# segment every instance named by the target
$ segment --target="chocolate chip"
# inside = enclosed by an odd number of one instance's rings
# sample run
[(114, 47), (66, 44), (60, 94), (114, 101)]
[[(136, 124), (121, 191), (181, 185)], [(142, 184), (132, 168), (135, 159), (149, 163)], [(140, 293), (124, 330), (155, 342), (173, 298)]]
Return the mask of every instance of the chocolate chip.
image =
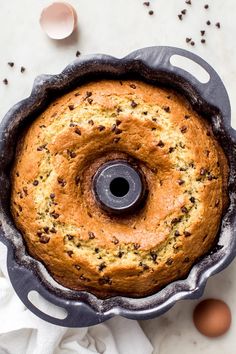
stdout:
[(163, 148), (165, 144), (161, 141), (163, 140), (160, 140), (157, 144), (157, 146)]
[(116, 119), (116, 125), (118, 126), (122, 123), (121, 120)]
[(170, 113), (170, 107), (168, 106), (164, 106), (162, 107), (165, 112)]
[(186, 214), (187, 212), (188, 214), (188, 209), (186, 207), (182, 207), (181, 210), (182, 212)]
[(56, 233), (57, 232), (55, 228), (53, 226), (50, 230), (51, 233)]
[(73, 104), (70, 104), (68, 107), (70, 111), (71, 109), (71, 111), (75, 109), (73, 108), (75, 108)]
[(79, 94), (81, 93), (77, 92), (75, 93), (75, 97), (77, 97), (81, 95)]
[(218, 22), (214, 25), (219, 29), (221, 28), (221, 26), (220, 22)]
[(93, 120), (89, 120), (88, 123), (89, 124), (93, 126), (94, 125), (94, 121)]
[(213, 176), (212, 175), (208, 175), (207, 178), (209, 181), (213, 180)]
[(185, 3), (189, 5), (191, 5), (191, 0), (186, 0)]
[(178, 15), (179, 20), (181, 20), (182, 22), (183, 15), (181, 14)]
[(180, 12), (184, 15), (185, 15), (187, 11), (188, 10), (184, 9)]
[(40, 243), (47, 244), (49, 241), (50, 239), (51, 238), (45, 235), (43, 235), (39, 237), (41, 238), (39, 239)]
[(208, 9), (209, 7), (209, 5), (207, 4), (203, 6), (205, 7), (203, 8)]
[(8, 85), (8, 80), (5, 78), (3, 81), (4, 84), (7, 85)]
[(148, 113), (149, 112), (145, 111), (141, 113), (144, 115), (147, 115)]
[(206, 169), (202, 167), (200, 170), (200, 175), (202, 176), (206, 175), (207, 171)]
[(188, 200), (192, 201), (190, 202), (194, 204), (195, 202), (195, 198), (193, 196)]
[(140, 262), (139, 265), (140, 266), (144, 269), (142, 270), (148, 270), (149, 268), (150, 267), (146, 264), (142, 262)]
[(168, 264), (169, 266), (173, 264), (173, 259), (172, 258), (168, 258), (166, 262), (167, 266)]
[(99, 253), (100, 249), (99, 251), (99, 248), (96, 247), (95, 249), (95, 253)]
[(152, 11), (151, 9), (148, 13), (150, 14), (148, 15), (153, 15), (154, 13), (153, 9)]
[(59, 184), (63, 187), (66, 185), (66, 182), (63, 178), (59, 177), (58, 176), (57, 180)]
[(77, 265), (73, 266), (78, 270), (82, 269), (81, 268), (81, 266)]
[(211, 25), (211, 22), (208, 20), (206, 23), (208, 26)]
[(181, 217), (177, 218), (173, 218), (171, 221), (171, 224), (174, 225), (175, 225), (179, 222), (181, 221)]
[(37, 146), (37, 151), (41, 151), (46, 148), (47, 144), (44, 144), (42, 145), (38, 147)]
[(193, 38), (186, 37), (186, 43), (190, 43), (192, 39)]
[(191, 233), (187, 231), (184, 231), (184, 236), (187, 237), (191, 236)]
[(148, 7), (149, 5), (150, 7), (150, 2), (143, 2), (143, 5)]
[(174, 147), (170, 147), (169, 149), (169, 153), (171, 153), (176, 149)]
[(93, 100), (94, 99), (88, 98), (87, 100), (90, 105), (92, 104)]
[(49, 232), (49, 227), (47, 226), (42, 229), (48, 234)]
[(106, 268), (106, 264), (107, 263), (103, 262), (101, 264), (100, 263), (98, 267), (99, 271), (103, 271), (104, 268)]
[(206, 40), (205, 39), (201, 39), (201, 43), (204, 43), (202, 44), (206, 43)]
[(180, 129), (181, 133), (184, 133), (182, 134), (186, 133), (187, 129), (187, 127), (186, 126), (182, 126)]
[(68, 251), (67, 252), (68, 256), (71, 257), (72, 257), (73, 253), (74, 252), (70, 250)]
[(194, 40), (193, 42), (192, 40), (190, 44), (192, 45), (190, 46), (192, 46), (196, 45), (195, 44)]
[(113, 143), (118, 143), (120, 140), (120, 138), (118, 137), (113, 139)]
[(82, 54), (81, 53), (78, 49), (76, 52), (76, 57), (78, 57)]
[(133, 100), (131, 102), (131, 106), (132, 108), (136, 108), (138, 104)]
[(104, 130), (105, 130), (105, 126), (101, 125), (99, 125), (98, 128), (100, 132)]
[(10, 67), (14, 67), (14, 62), (8, 62), (8, 64)]
[(100, 285), (104, 285), (107, 284), (111, 285), (112, 283), (112, 281), (110, 277), (106, 276), (105, 276), (101, 278), (100, 277), (98, 281)]
[(130, 84), (130, 87), (134, 89), (136, 89), (136, 85), (134, 84)]
[(136, 243), (133, 244), (135, 245), (133, 245), (135, 250), (138, 250), (140, 248), (140, 244)]
[(74, 239), (74, 236), (73, 236), (69, 234), (65, 235), (67, 236), (68, 240), (70, 240), (70, 241)]
[(125, 252), (119, 251), (117, 255), (119, 258), (123, 258), (121, 257), (125, 254), (123, 253)]
[(75, 152), (70, 150), (67, 150), (67, 154), (71, 157), (69, 158), (75, 158), (77, 156)]
[(200, 32), (202, 37), (203, 36), (205, 35), (205, 30), (201, 30)]
[(89, 235), (89, 239), (95, 239), (95, 234), (93, 232), (89, 231), (88, 234)]
[(24, 68), (26, 67), (21, 66), (21, 70), (20, 68), (21, 73), (24, 73), (26, 69)]
[(117, 135), (122, 133), (122, 130), (118, 128), (117, 127), (114, 131), (115, 134)]
[(37, 186), (39, 184), (38, 180), (34, 180), (33, 183), (34, 186)]
[(179, 182), (178, 183), (179, 185), (183, 185), (185, 182), (185, 181), (181, 179), (177, 181)]
[(114, 236), (113, 235), (112, 243), (116, 244), (115, 245), (119, 243), (119, 240)]
[(23, 191), (26, 197), (28, 195), (28, 191), (27, 187), (23, 187)]
[(58, 213), (54, 212), (50, 213), (50, 214), (54, 219), (58, 219), (60, 215)]
[(81, 135), (81, 130), (78, 128), (77, 127), (74, 131), (77, 135)]
[(157, 257), (157, 253), (153, 251), (151, 251), (150, 254), (151, 257), (154, 262), (156, 262)]
[(180, 236), (180, 234), (178, 230), (176, 230), (174, 234), (176, 237)]

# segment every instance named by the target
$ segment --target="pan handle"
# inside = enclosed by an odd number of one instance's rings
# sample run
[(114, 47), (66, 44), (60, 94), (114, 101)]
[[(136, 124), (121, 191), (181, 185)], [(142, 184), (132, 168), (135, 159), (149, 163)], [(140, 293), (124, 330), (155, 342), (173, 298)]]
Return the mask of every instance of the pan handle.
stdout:
[[(174, 77), (179, 79), (179, 84), (183, 86), (184, 82), (197, 91), (200, 96), (208, 103), (212, 106), (218, 108), (224, 117), (224, 121), (227, 129), (234, 141), (236, 140), (236, 133), (231, 126), (231, 110), (229, 98), (223, 82), (215, 70), (203, 59), (197, 55), (189, 51), (180, 48), (164, 46), (159, 46), (157, 47), (150, 47), (145, 50), (138, 50), (125, 57), (126, 60), (135, 60), (141, 62), (152, 70), (160, 73), (162, 71), (170, 74), (170, 77)], [(173, 55), (181, 56), (191, 60), (201, 66), (209, 75), (209, 81), (205, 83), (200, 82), (198, 79), (189, 72), (179, 67), (172, 65), (170, 60)]]

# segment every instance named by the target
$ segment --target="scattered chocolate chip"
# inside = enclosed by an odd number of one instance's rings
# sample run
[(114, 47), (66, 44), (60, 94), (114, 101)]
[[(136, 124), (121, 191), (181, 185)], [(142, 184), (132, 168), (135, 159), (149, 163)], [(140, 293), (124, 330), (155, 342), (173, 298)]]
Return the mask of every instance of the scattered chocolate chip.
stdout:
[(99, 125), (98, 128), (99, 131), (101, 132), (101, 131), (105, 130), (105, 126), (101, 125)]
[(143, 269), (144, 270), (148, 270), (149, 268), (150, 267), (146, 264), (142, 262), (139, 262), (139, 267), (140, 265)]
[(168, 264), (169, 266), (173, 264), (173, 259), (172, 258), (168, 258), (166, 262), (167, 266)]
[(184, 236), (187, 237), (191, 236), (191, 233), (187, 231), (184, 231)]
[(148, 7), (149, 5), (150, 7), (150, 2), (143, 2), (143, 5)]
[(68, 256), (71, 257), (72, 257), (73, 253), (74, 252), (70, 250), (68, 251), (67, 252)]
[(178, 230), (176, 230), (174, 234), (176, 237), (180, 236), (180, 234)]
[(70, 111), (74, 110), (74, 108), (75, 108), (73, 104), (70, 104), (68, 107)]
[(115, 128), (114, 133), (117, 135), (122, 133), (122, 130), (118, 128)]
[(205, 7), (203, 8), (208, 9), (209, 7), (209, 5), (207, 4), (203, 6)]
[(153, 251), (150, 251), (150, 255), (153, 261), (156, 262), (157, 257), (157, 253)]
[(175, 149), (175, 147), (170, 147), (169, 149), (169, 153), (172, 153)]
[(58, 213), (54, 212), (50, 213), (50, 214), (54, 219), (58, 219), (60, 215)]
[(221, 26), (220, 22), (218, 22), (214, 25), (219, 29), (221, 28)]
[(74, 131), (77, 135), (81, 135), (81, 130), (78, 128), (77, 127)]
[(26, 197), (28, 195), (28, 191), (27, 187), (23, 187), (23, 191)]
[(67, 236), (68, 240), (70, 240), (70, 241), (74, 239), (74, 236), (73, 236), (69, 234), (65, 235)]
[(106, 268), (106, 263), (105, 262), (101, 262), (103, 263), (99, 264), (98, 269), (99, 271), (103, 271), (104, 268)]
[(89, 239), (95, 239), (95, 234), (93, 232), (89, 231), (88, 234), (89, 235)]
[(100, 285), (104, 285), (107, 284), (111, 285), (112, 284), (112, 280), (109, 278), (111, 277), (105, 276), (101, 278), (100, 277), (98, 281)]
[(133, 245), (135, 250), (138, 250), (140, 248), (140, 244), (136, 243), (133, 244), (135, 245)]
[(186, 133), (187, 129), (187, 126), (182, 126), (180, 129), (181, 133), (184, 133), (182, 134)]
[(206, 40), (205, 39), (201, 39), (201, 43), (205, 44), (206, 42)]
[(130, 87), (134, 89), (136, 89), (136, 85), (134, 84), (130, 84)]
[(182, 22), (183, 15), (181, 14), (178, 15), (179, 20), (181, 20)]
[(164, 106), (162, 107), (165, 112), (170, 113), (170, 107), (168, 106)]
[(3, 81), (4, 84), (7, 85), (8, 85), (8, 80), (5, 78)]
[(87, 100), (90, 105), (92, 104), (93, 100), (94, 99), (88, 98)]
[(185, 15), (187, 11), (188, 10), (184, 9), (180, 12), (184, 15)]
[(165, 144), (161, 141), (163, 140), (160, 140), (157, 144), (157, 146), (163, 148)]
[(81, 266), (77, 265), (73, 266), (78, 270), (82, 269), (81, 268)]
[(193, 38), (186, 37), (186, 43), (190, 43), (192, 39)]
[(119, 251), (117, 255), (119, 258), (123, 258), (121, 257), (125, 254), (123, 253), (125, 252)]
[(66, 185), (66, 182), (63, 178), (59, 177), (58, 176), (57, 180), (59, 184), (63, 187)]
[(201, 30), (200, 32), (202, 37), (203, 36), (205, 35), (205, 30)]
[(115, 245), (119, 243), (119, 240), (114, 236), (113, 236), (112, 241), (112, 243), (116, 244)]
[(200, 170), (200, 175), (202, 176), (206, 175), (207, 171), (206, 169), (202, 167)]
[(191, 203), (195, 203), (195, 198), (193, 196), (189, 199), (191, 202)]
[(14, 62), (8, 62), (8, 64), (10, 67), (14, 67)]
[(89, 124), (93, 126), (94, 125), (94, 121), (93, 120), (89, 120), (88, 123)]
[(147, 115), (148, 113), (149, 112), (145, 111), (141, 113), (144, 115)]
[(95, 253), (99, 253), (99, 248), (96, 247), (95, 249)]
[(191, 3), (192, 5), (191, 0), (186, 0), (185, 3), (189, 5), (191, 5)]
[(113, 143), (118, 143), (120, 140), (120, 138), (118, 137), (113, 139)]
[(185, 182), (185, 181), (181, 179), (177, 181), (179, 182), (178, 183), (179, 185), (183, 185)]
[(208, 20), (206, 23), (208, 26), (211, 25), (211, 22)]
[(171, 224), (174, 225), (175, 225), (179, 222), (181, 221), (181, 217), (177, 218), (173, 218), (171, 221)]
[(133, 100), (131, 102), (131, 106), (132, 108), (136, 108), (138, 104)]
[(186, 207), (182, 207), (181, 210), (182, 212), (186, 214), (187, 212), (188, 214), (188, 209)]
[(55, 228), (53, 226), (50, 230), (51, 233), (56, 233), (57, 232)]
[(116, 121), (116, 125), (119, 126), (122, 122), (121, 121), (117, 119)]
[(74, 151), (68, 150), (67, 149), (67, 153), (70, 157), (71, 158), (75, 158), (76, 157), (76, 153)]
[(44, 144), (42, 145), (38, 147), (37, 146), (37, 151), (41, 151), (46, 148), (47, 144)]
[(81, 54), (81, 52), (77, 50), (76, 53), (76, 57), (79, 57)]
[(148, 13), (150, 14), (148, 15), (153, 15), (154, 13), (153, 9), (152, 11), (151, 9)]
[(190, 44), (192, 45), (190, 46), (192, 46), (196, 45), (195, 44), (194, 40), (193, 42), (192, 40)]
[(40, 243), (47, 244), (49, 241), (50, 239), (51, 238), (45, 235), (41, 235), (39, 239)]
[(33, 183), (34, 186), (37, 186), (39, 184), (38, 180), (34, 180)]
[(21, 66), (20, 70), (22, 74), (23, 73), (24, 73), (26, 69), (24, 68), (26, 67)]
[(212, 175), (208, 175), (207, 178), (209, 181), (213, 180), (213, 176)]
[(79, 94), (81, 93), (77, 92), (75, 93), (75, 97), (77, 97), (81, 95)]
[(47, 226), (42, 229), (48, 234), (49, 232), (49, 227)]

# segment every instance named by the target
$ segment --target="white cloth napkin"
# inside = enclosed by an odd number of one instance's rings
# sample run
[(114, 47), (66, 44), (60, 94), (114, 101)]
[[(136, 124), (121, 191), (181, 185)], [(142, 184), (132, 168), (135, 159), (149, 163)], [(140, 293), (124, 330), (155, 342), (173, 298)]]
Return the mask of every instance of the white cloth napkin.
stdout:
[(72, 329), (56, 326), (46, 322), (40, 319), (30, 312), (19, 299), (15, 293), (9, 281), (6, 266), (6, 247), (0, 243), (0, 354), (92, 354), (96, 353), (107, 354), (151, 354), (153, 350), (152, 346), (137, 321), (128, 320), (121, 317), (116, 317), (102, 324), (87, 328)]

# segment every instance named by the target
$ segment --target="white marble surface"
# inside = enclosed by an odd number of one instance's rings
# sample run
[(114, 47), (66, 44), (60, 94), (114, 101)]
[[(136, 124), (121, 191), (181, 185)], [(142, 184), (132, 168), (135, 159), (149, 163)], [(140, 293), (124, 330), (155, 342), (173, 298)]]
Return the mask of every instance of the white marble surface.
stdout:
[[(78, 48), (83, 54), (99, 52), (121, 57), (138, 48), (153, 45), (169, 45), (187, 48), (200, 55), (213, 65), (222, 77), (230, 96), (232, 107), (232, 123), (236, 129), (236, 50), (235, 46), (236, 22), (233, 17), (236, 10), (236, 2), (232, 0), (192, 0), (193, 5), (188, 7), (183, 0), (151, 0), (151, 7), (155, 13), (152, 17), (148, 15), (148, 9), (142, 5), (143, 0), (70, 0), (78, 12), (79, 24), (79, 29), (70, 39), (60, 42), (55, 42), (48, 39), (41, 30), (38, 23), (39, 14), (42, 7), (50, 2), (45, 0), (0, 0), (0, 119), (11, 106), (19, 100), (29, 95), (35, 76), (44, 73), (54, 74), (59, 72), (71, 61), (75, 59), (75, 53)], [(166, 314), (159, 318), (147, 321), (142, 321), (141, 325), (155, 346), (154, 354), (214, 354), (234, 354), (236, 350), (235, 339), (236, 326), (234, 318), (231, 330), (223, 337), (212, 340), (205, 338), (196, 331), (192, 323), (191, 317), (196, 301), (185, 301), (179, 303)], [(225, 271), (209, 280), (203, 297), (217, 297), (223, 299), (230, 305), (233, 316), (236, 316), (236, 300), (234, 295), (236, 291), (236, 260)], [(207, 28), (206, 45), (201, 45), (199, 31)], [(184, 8), (188, 9), (187, 14), (182, 22), (178, 21), (177, 14)], [(193, 48), (184, 42), (187, 36), (192, 37), (196, 44)], [(10, 81), (8, 87), (1, 84), (4, 77)], [(217, 21), (221, 21), (222, 27), (219, 31), (214, 25)], [(15, 61), (15, 67), (11, 68), (7, 65), (7, 61)], [(20, 70), (21, 64), (26, 68), (26, 72), (21, 75)], [(203, 9), (205, 2), (211, 7), (207, 10)], [(213, 23), (210, 27), (205, 24), (208, 19)]]

